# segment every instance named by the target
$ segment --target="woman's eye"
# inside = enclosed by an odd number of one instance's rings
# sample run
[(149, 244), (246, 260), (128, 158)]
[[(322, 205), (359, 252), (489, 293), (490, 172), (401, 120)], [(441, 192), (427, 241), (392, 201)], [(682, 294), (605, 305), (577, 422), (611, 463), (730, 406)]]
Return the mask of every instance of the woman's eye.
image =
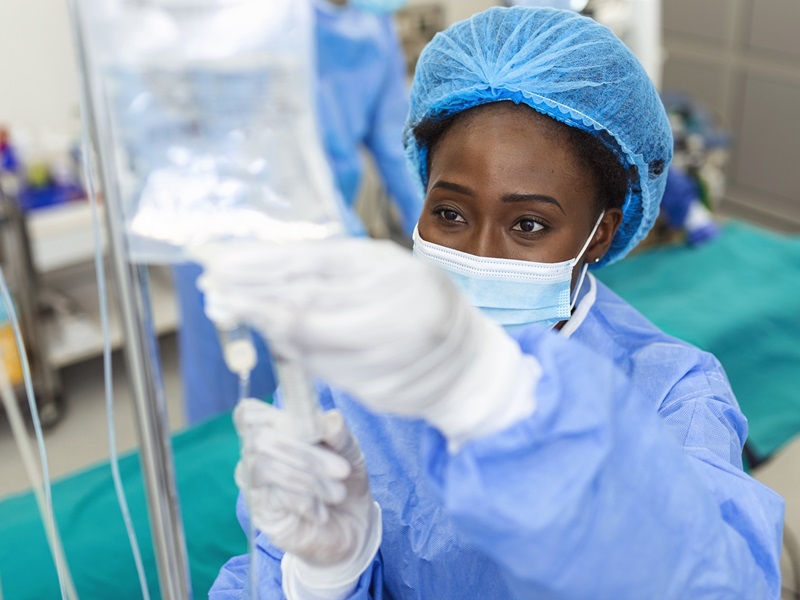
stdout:
[(457, 212), (453, 210), (449, 209), (440, 209), (439, 214), (444, 220), (453, 222), (464, 221), (463, 217)]
[(536, 221), (529, 219), (523, 219), (518, 221), (512, 229), (520, 231), (527, 233), (532, 233), (540, 230), (544, 228), (542, 224)]

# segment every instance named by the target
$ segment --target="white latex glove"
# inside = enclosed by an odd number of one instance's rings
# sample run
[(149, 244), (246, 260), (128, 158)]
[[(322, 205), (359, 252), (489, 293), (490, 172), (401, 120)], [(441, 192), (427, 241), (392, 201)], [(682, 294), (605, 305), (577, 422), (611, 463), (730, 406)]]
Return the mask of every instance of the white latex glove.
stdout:
[(273, 544), (283, 550), (284, 590), (291, 600), (310, 598), (337, 598), (351, 591), (361, 574), (371, 563), (381, 543), (381, 510), (372, 498), (362, 452), (338, 410), (321, 414), (322, 441), (311, 445), (293, 437), (290, 418), (286, 413), (258, 400), (246, 399), (234, 410), (234, 419), (243, 447), (243, 456), (236, 469), (236, 482), (244, 494), (254, 525), (268, 536)]
[(391, 242), (350, 238), (289, 244), (245, 243), (219, 246), (197, 257), (207, 270), (200, 284), (206, 294), (207, 314), (233, 315), (263, 332), (276, 354), (303, 361), (309, 370), (333, 385), (345, 389), (374, 410), (427, 419), (447, 436), (454, 450), (465, 441), (500, 430), (534, 411), (534, 389), (541, 370), (534, 358), (523, 356), (518, 346), (505, 332), (468, 303), (443, 272), (414, 259), (410, 252)]

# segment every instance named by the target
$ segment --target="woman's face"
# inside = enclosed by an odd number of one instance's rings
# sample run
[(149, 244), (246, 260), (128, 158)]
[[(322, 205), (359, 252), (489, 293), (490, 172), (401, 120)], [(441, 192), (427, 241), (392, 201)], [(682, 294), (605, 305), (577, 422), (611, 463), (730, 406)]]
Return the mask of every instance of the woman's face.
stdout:
[[(419, 222), (419, 233), (423, 240), (479, 256), (551, 263), (569, 260), (577, 256), (588, 239), (599, 215), (595, 199), (596, 189), (593, 177), (584, 170), (554, 126), (528, 107), (504, 102), (478, 107), (454, 122), (438, 142), (431, 157), (429, 180), (425, 203)], [(621, 220), (621, 210), (608, 210), (582, 259), (590, 263), (605, 254)]]

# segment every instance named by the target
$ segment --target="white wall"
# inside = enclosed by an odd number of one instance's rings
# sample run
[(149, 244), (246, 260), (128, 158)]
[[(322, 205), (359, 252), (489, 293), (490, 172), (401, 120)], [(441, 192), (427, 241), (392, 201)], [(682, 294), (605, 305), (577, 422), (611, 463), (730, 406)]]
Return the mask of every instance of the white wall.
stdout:
[(67, 0), (0, 0), (0, 97), (0, 122), (11, 126), (12, 130), (25, 129), (32, 132), (70, 134), (78, 131), (78, 88), (67, 14)]
[(498, 0), (439, 0), (439, 2), (434, 2), (431, 0), (409, 0), (409, 5), (415, 5), (436, 3), (444, 5), (446, 10), (446, 19), (448, 24), (465, 19), (476, 13), (497, 5), (502, 3)]

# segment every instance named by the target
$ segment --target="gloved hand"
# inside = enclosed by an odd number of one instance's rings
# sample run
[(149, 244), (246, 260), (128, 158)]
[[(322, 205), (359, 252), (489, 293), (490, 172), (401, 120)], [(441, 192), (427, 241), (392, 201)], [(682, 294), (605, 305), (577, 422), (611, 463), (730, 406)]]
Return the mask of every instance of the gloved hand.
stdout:
[(243, 447), (243, 456), (236, 469), (235, 480), (245, 496), (253, 524), (268, 536), (273, 544), (286, 552), (283, 563), (284, 587), (289, 598), (309, 597), (318, 598), (336, 597), (331, 591), (342, 591), (355, 585), (360, 575), (371, 563), (381, 542), (381, 510), (372, 498), (362, 452), (338, 411), (329, 411), (320, 415), (322, 439), (318, 444), (309, 444), (293, 437), (289, 415), (261, 401), (246, 398), (234, 411), (234, 419)]
[(308, 370), (330, 383), (345, 390), (374, 410), (426, 419), (443, 432), (455, 448), (469, 439), (497, 431), (530, 414), (534, 409), (533, 390), (540, 374), (535, 359), (523, 355), (515, 342), (504, 331), (469, 304), (444, 273), (414, 259), (408, 251), (391, 242), (362, 239), (338, 239), (319, 242), (301, 242), (288, 244), (242, 243), (215, 247), (196, 256), (207, 270), (200, 283), (206, 294), (207, 314), (232, 316), (259, 329), (269, 341), (275, 355), (302, 360)]

